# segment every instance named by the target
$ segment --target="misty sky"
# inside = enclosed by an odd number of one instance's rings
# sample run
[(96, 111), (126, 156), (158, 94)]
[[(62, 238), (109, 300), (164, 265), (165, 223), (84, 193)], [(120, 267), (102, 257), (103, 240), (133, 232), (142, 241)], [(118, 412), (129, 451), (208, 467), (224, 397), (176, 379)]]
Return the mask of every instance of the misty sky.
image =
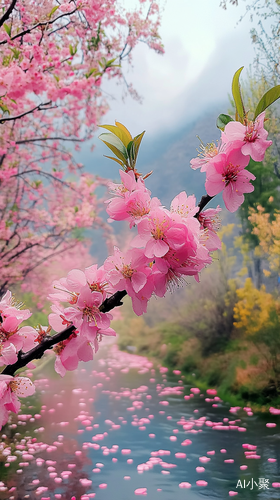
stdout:
[[(226, 102), (230, 91), (233, 74), (239, 67), (244, 66), (244, 75), (255, 57), (249, 32), (252, 27), (248, 14), (239, 24), (240, 16), (246, 12), (243, 0), (238, 7), (229, 6), (226, 11), (219, 7), (220, 0), (167, 0), (163, 14), (160, 34), (165, 47), (165, 55), (157, 55), (143, 43), (134, 50), (134, 68), (125, 68), (127, 81), (131, 82), (143, 99), (142, 104), (134, 101), (128, 96), (123, 103), (122, 96), (123, 90), (112, 81), (105, 85), (104, 89), (115, 97), (110, 102), (111, 109), (103, 119), (103, 123), (114, 123), (115, 119), (125, 124), (134, 135), (145, 129), (149, 135), (157, 135), (162, 131), (174, 130), (219, 102)], [(125, 0), (127, 5), (133, 5), (134, 0)]]

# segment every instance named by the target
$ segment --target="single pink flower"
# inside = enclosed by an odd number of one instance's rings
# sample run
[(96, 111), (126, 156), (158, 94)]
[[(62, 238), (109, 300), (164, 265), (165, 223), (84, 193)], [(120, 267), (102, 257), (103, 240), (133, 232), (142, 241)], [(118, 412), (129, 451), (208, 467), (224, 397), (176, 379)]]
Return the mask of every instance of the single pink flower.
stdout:
[(0, 366), (4, 364), (9, 364), (13, 363), (17, 361), (17, 356), (15, 353), (19, 352), (20, 350), (27, 351), (31, 349), (36, 346), (35, 339), (38, 336), (37, 332), (33, 327), (27, 326), (20, 328), (18, 327), (22, 320), (12, 316), (8, 316), (3, 319), (2, 323), (0, 323)]
[(150, 212), (148, 216), (141, 220), (137, 226), (138, 234), (132, 241), (132, 246), (138, 248), (145, 247), (145, 255), (150, 259), (157, 257), (163, 257), (168, 252), (169, 248), (167, 241), (167, 231), (172, 224), (172, 220), (168, 215), (167, 211), (159, 208)]
[(221, 142), (218, 142), (217, 145), (213, 142), (212, 143), (208, 143), (207, 142), (206, 147), (202, 142), (200, 146), (200, 151), (198, 148), (198, 157), (193, 159), (190, 161), (191, 167), (191, 168), (195, 170), (199, 168), (201, 168), (201, 172), (203, 172), (207, 171), (208, 163), (212, 161), (217, 155), (223, 152), (225, 152), (226, 146), (226, 145)]
[(26, 397), (35, 393), (35, 387), (29, 378), (25, 377), (14, 377), (7, 375), (0, 375), (0, 429), (7, 422), (9, 413), (7, 412), (11, 411), (18, 414), (20, 407), (20, 402), (18, 397)]
[(126, 220), (130, 223), (130, 227), (137, 223), (154, 208), (160, 205), (160, 201), (156, 198), (151, 198), (151, 193), (145, 186), (144, 182), (140, 177), (136, 183), (134, 172), (130, 171), (127, 173), (120, 171), (122, 181), (121, 185), (110, 183), (109, 186), (116, 196), (106, 201), (108, 203), (107, 212), (110, 217), (109, 222), (116, 220)]
[(16, 318), (21, 321), (20, 322), (25, 320), (31, 317), (32, 313), (27, 309), (21, 309), (21, 308), (23, 304), (20, 302), (18, 303), (10, 291), (7, 291), (3, 297), (1, 298), (0, 305), (0, 314), (2, 318), (2, 319), (6, 317), (11, 316)]
[(249, 156), (243, 156), (239, 147), (238, 141), (231, 144), (232, 148), (225, 155), (224, 153), (217, 156), (209, 165), (207, 170), (205, 187), (208, 195), (213, 196), (223, 191), (223, 198), (227, 209), (232, 212), (236, 211), (245, 199), (243, 193), (253, 192), (254, 188), (250, 183), (250, 180), (254, 180), (255, 176), (244, 168), (249, 164)]
[(66, 340), (57, 344), (53, 350), (57, 356), (55, 363), (55, 371), (63, 377), (67, 371), (71, 371), (75, 370), (78, 366), (79, 361), (84, 361), (86, 362), (93, 359), (93, 350), (91, 345), (87, 338), (79, 336), (74, 333)]
[(105, 270), (104, 265), (98, 268), (99, 267), (95, 264), (85, 269), (85, 275), (87, 282), (87, 284), (92, 292), (94, 291), (102, 293), (102, 300), (106, 300), (107, 293), (112, 293), (112, 290), (108, 282)]
[(228, 123), (225, 127), (222, 137), (223, 142), (226, 143), (233, 141), (241, 141), (241, 151), (243, 155), (250, 155), (253, 160), (257, 162), (263, 161), (266, 150), (273, 142), (267, 140), (268, 132), (264, 128), (265, 111), (258, 116), (254, 122), (249, 122), (246, 126), (239, 122), (233, 121)]
[(192, 217), (198, 212), (199, 208), (196, 204), (196, 199), (194, 195), (189, 196), (188, 197), (186, 192), (184, 191), (180, 193), (172, 200), (170, 210), (171, 214), (177, 214), (181, 216), (183, 218), (188, 218)]
[(107, 278), (110, 282), (115, 290), (127, 290), (128, 294), (138, 293), (144, 286), (147, 282), (147, 270), (148, 258), (144, 255), (143, 250), (137, 249), (129, 250), (125, 253), (121, 252), (116, 246), (114, 249), (114, 255), (108, 257), (104, 263), (104, 267), (107, 273)]

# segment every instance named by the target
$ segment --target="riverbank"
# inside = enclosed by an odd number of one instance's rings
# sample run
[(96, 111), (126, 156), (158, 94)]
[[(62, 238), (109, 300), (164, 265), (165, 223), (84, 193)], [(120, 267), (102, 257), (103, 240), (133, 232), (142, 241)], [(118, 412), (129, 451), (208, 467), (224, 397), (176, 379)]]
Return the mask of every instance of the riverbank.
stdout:
[[(48, 365), (38, 364), (36, 376), (36, 394), (23, 400), (22, 411), (6, 425), (0, 438), (0, 500), (20, 500), (24, 498), (31, 500), (106, 500), (111, 497), (117, 500), (127, 500), (139, 495), (145, 496), (146, 500), (170, 500), (170, 498), (199, 500), (204, 496), (221, 500), (239, 494), (245, 500), (278, 500), (280, 485), (279, 471), (280, 453), (278, 444), (280, 416), (255, 415), (249, 410), (231, 408), (216, 396), (196, 388), (196, 384), (188, 385), (180, 372), (157, 367), (146, 357), (119, 351), (116, 345), (106, 347), (106, 339), (92, 362), (80, 363), (78, 368), (61, 378), (53, 369), (54, 356), (50, 353)], [(260, 477), (265, 479), (267, 488), (261, 489), (258, 485)]]
[[(199, 388), (204, 391), (209, 388), (216, 389), (219, 397), (232, 406), (251, 407), (254, 412), (268, 413), (270, 407), (280, 408), (280, 397), (271, 383), (271, 376), (267, 369), (267, 361), (265, 349), (260, 349), (258, 345), (249, 339), (237, 338), (230, 339), (218, 352), (205, 353), (201, 346), (201, 341), (179, 323), (165, 321), (149, 325), (149, 317), (136, 317), (130, 310), (129, 304), (125, 304), (124, 312), (125, 320), (116, 321), (114, 327), (119, 334), (118, 343), (120, 349), (149, 357), (153, 361), (169, 368), (171, 372), (175, 369), (180, 370), (188, 383)], [(156, 305), (152, 312), (157, 313)]]

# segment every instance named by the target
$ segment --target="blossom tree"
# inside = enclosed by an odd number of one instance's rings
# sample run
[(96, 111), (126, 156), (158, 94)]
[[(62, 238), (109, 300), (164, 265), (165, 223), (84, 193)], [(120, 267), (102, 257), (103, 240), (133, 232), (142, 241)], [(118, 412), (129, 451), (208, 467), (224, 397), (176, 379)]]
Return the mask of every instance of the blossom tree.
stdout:
[[(235, 119), (223, 114), (218, 117), (217, 124), (222, 131), (220, 145), (209, 144), (204, 147), (199, 161), (191, 161), (192, 167), (203, 169), (206, 173), (205, 189), (207, 194), (197, 203), (195, 197), (183, 191), (172, 200), (169, 210), (157, 198), (153, 198), (145, 183), (146, 178), (151, 174), (142, 174), (135, 168), (143, 133), (133, 138), (124, 125), (117, 122), (113, 125), (102, 125), (107, 131), (99, 136), (115, 156), (111, 157), (120, 167), (120, 184), (109, 184), (113, 195), (107, 202), (110, 220), (123, 220), (136, 229), (137, 235), (132, 239), (131, 248), (124, 252), (116, 246), (102, 266), (92, 265), (83, 270), (73, 269), (64, 277), (53, 282), (52, 292), (48, 296), (52, 303), (48, 326), (41, 326), (36, 330), (27, 326), (21, 327), (22, 322), (31, 316), (30, 310), (20, 308), (9, 290), (0, 301), (1, 324), (0, 329), (1, 364), (7, 365), (0, 376), (0, 396), (1, 426), (6, 422), (10, 411), (19, 412), (18, 396), (30, 395), (34, 390), (32, 382), (27, 377), (18, 377), (15, 373), (35, 359), (41, 358), (45, 351), (52, 348), (56, 356), (55, 369), (61, 376), (77, 368), (79, 361), (90, 361), (97, 350), (103, 336), (114, 336), (115, 332), (110, 325), (112, 319), (111, 310), (121, 305), (123, 297), (127, 295), (131, 298), (133, 310), (137, 316), (146, 312), (148, 303), (152, 295), (163, 297), (167, 290), (193, 277), (198, 282), (200, 273), (212, 260), (212, 252), (220, 248), (221, 243), (217, 234), (219, 226), (218, 220), (219, 207), (204, 210), (209, 201), (218, 193), (223, 192), (226, 208), (232, 212), (237, 210), (244, 200), (244, 193), (250, 193), (253, 189), (254, 176), (245, 168), (249, 163), (250, 157), (257, 155), (262, 158), (271, 143), (264, 128), (264, 113), (266, 108), (280, 96), (278, 86), (270, 90), (261, 98), (252, 120), (244, 107), (239, 84), (240, 68), (234, 76), (232, 88), (236, 109)], [(57, 333), (50, 335), (51, 330)]]
[[(93, 227), (105, 229), (106, 238), (110, 240), (110, 231), (99, 216), (100, 204), (96, 195), (96, 188), (106, 182), (81, 172), (82, 165), (77, 163), (68, 146), (74, 144), (77, 151), (81, 142), (92, 138), (97, 124), (108, 108), (102, 89), (104, 78), (124, 80), (122, 65), (124, 60), (131, 61), (132, 51), (136, 44), (141, 41), (157, 52), (163, 52), (158, 31), (160, 20), (158, 3), (140, 0), (134, 11), (127, 11), (115, 0), (47, 0), (43, 2), (23, 0), (3, 0), (3, 14), (0, 20), (0, 179), (1, 186), (0, 205), (0, 260), (1, 270), (0, 291), (1, 295), (13, 284), (20, 283), (40, 265), (68, 250), (80, 245), (77, 235), (77, 228)], [(33, 291), (39, 294), (39, 287), (33, 283)]]

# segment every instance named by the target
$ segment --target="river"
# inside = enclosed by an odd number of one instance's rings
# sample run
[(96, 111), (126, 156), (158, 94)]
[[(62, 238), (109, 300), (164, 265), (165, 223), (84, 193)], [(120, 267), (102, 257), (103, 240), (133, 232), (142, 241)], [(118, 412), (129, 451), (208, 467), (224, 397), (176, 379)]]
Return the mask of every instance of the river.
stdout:
[(157, 368), (146, 358), (121, 352), (113, 345), (102, 348), (92, 363), (83, 364), (74, 372), (68, 372), (63, 380), (53, 372), (51, 360), (36, 376), (37, 395), (24, 400), (21, 414), (2, 430), (0, 468), (0, 499), (60, 500), (132, 500), (138, 496), (144, 496), (149, 500), (175, 500), (224, 499), (232, 497), (243, 499), (280, 499), (280, 493), (280, 415), (254, 415), (250, 408), (243, 409), (231, 408), (212, 394), (201, 394), (195, 385), (185, 385), (180, 373)]

